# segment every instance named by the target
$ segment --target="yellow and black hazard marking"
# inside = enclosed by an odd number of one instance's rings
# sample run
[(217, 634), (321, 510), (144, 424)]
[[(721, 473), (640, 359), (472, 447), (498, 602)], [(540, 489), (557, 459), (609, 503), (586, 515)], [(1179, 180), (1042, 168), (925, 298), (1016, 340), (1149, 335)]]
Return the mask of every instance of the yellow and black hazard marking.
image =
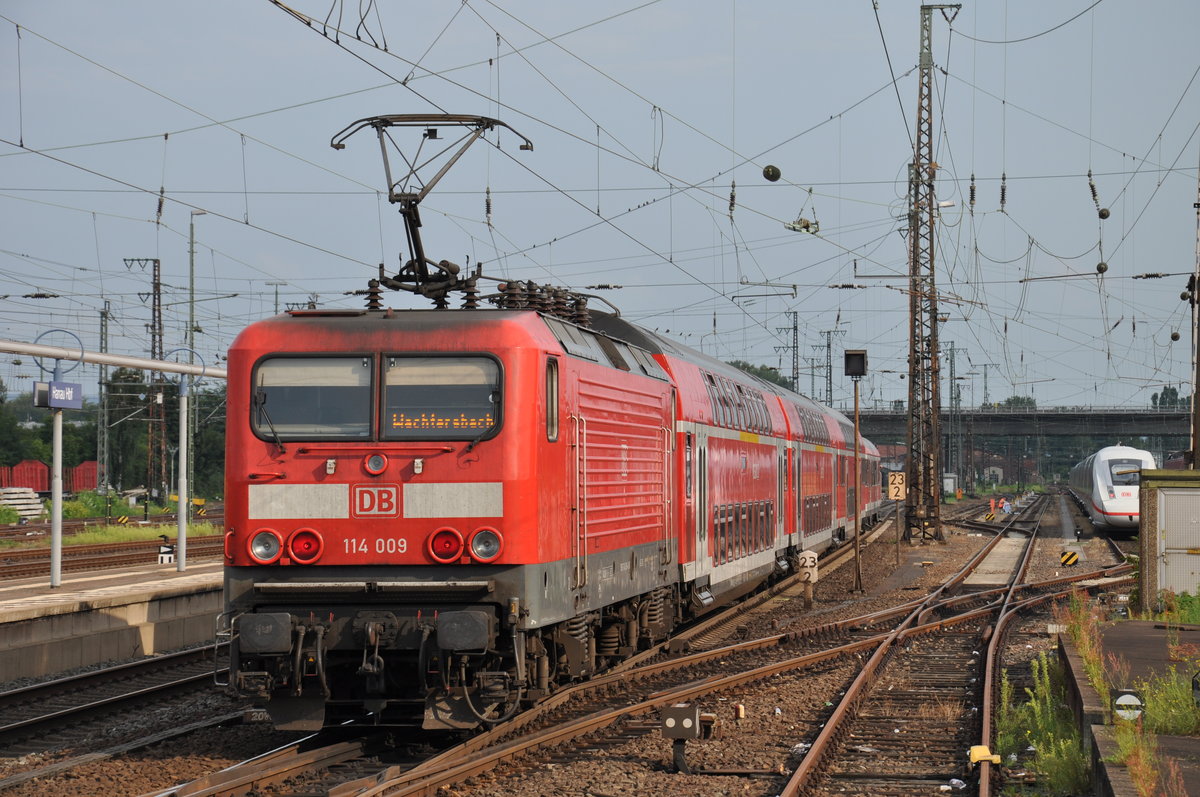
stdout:
[(985, 521), (994, 521), (995, 517), (995, 512), (986, 513), (984, 517)]
[(1060, 556), (1060, 560), (1063, 565), (1074, 565), (1078, 562), (1079, 554), (1074, 551), (1063, 551)]
[(208, 513), (207, 512), (206, 508), (202, 507), (198, 509), (197, 514), (200, 516), (204, 516)]
[(127, 525), (129, 521), (129, 516), (120, 516), (115, 519), (115, 523), (121, 525)]

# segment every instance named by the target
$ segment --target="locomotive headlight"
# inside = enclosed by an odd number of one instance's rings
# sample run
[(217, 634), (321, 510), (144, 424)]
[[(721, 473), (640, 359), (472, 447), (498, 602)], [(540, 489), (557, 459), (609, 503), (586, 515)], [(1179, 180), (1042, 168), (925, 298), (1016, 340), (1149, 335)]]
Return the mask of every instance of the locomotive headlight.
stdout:
[(291, 558), (299, 564), (308, 564), (313, 562), (321, 555), (323, 548), (323, 540), (316, 530), (309, 528), (301, 528), (294, 531), (288, 541), (288, 550)]
[(489, 562), (495, 560), (499, 555), (502, 549), (502, 539), (497, 530), (488, 527), (484, 527), (475, 531), (470, 540), (470, 550), (475, 559), (481, 562)]
[(388, 459), (383, 453), (374, 453), (367, 456), (364, 461), (364, 468), (370, 475), (379, 475), (385, 470), (388, 464)]
[(248, 550), (251, 557), (259, 564), (271, 564), (278, 560), (282, 552), (282, 540), (278, 533), (271, 529), (261, 529), (251, 538)]

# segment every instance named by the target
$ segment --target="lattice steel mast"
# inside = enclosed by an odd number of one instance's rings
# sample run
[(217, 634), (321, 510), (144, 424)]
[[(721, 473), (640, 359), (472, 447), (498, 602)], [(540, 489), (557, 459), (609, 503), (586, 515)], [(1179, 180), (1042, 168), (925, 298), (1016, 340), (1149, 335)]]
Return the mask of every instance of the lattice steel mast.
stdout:
[[(165, 410), (162, 393), (164, 378), (161, 371), (152, 371), (148, 376), (147, 407), (147, 471), (146, 488), (148, 492), (145, 508), (147, 513), (151, 496), (161, 502), (165, 502), (167, 495), (167, 454)], [(149, 297), (152, 310), (152, 321), (146, 325), (150, 336), (150, 359), (163, 361), (163, 324), (161, 294), (161, 261), (157, 258), (124, 258), (127, 269), (136, 265), (144, 270), (148, 264), (152, 271), (152, 289)]]
[(909, 171), (909, 207), (910, 327), (907, 485), (905, 539), (944, 540), (940, 517), (940, 446), (939, 415), (940, 409), (937, 324), (938, 320), (935, 278), (934, 217), (936, 206), (934, 188), (937, 166), (933, 156), (932, 72), (932, 10), (960, 9), (961, 5), (922, 5), (918, 78), (919, 87), (914, 154)]

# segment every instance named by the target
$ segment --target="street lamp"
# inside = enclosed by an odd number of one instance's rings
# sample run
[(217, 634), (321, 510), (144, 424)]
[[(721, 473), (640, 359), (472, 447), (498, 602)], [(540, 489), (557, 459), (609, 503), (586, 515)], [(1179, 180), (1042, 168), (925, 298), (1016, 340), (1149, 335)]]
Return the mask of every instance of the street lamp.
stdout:
[(854, 458), (853, 462), (854, 472), (854, 546), (855, 578), (853, 591), (860, 593), (864, 591), (862, 581), (860, 551), (860, 534), (861, 530), (860, 511), (862, 504), (860, 493), (861, 489), (859, 419), (859, 382), (867, 372), (867, 350), (844, 350), (844, 374), (850, 376), (854, 385)]

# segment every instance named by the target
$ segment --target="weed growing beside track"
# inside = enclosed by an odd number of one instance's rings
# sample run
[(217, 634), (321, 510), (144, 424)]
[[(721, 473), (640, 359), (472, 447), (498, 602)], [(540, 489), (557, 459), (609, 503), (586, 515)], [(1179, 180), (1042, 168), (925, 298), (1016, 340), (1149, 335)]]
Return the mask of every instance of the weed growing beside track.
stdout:
[(1019, 761), (1039, 774), (1038, 795), (1071, 795), (1085, 792), (1088, 788), (1090, 773), (1090, 761), (1072, 714), (1065, 704), (1062, 668), (1043, 651), (1031, 664), (1034, 686), (1025, 690), (1028, 701), (1018, 704), (1014, 703), (1013, 687), (1005, 670), (1002, 674), (1001, 693), (996, 734), (996, 751), (1011, 767)]
[[(1114, 728), (1118, 751), (1107, 761), (1125, 766), (1141, 797), (1183, 797), (1187, 794), (1177, 762), (1160, 756), (1155, 736), (1159, 734), (1195, 735), (1200, 732), (1200, 716), (1195, 707), (1190, 678), (1180, 674), (1173, 665), (1165, 675), (1133, 681), (1127, 663), (1118, 656), (1103, 654), (1100, 642), (1100, 615), (1078, 592), (1055, 616), (1064, 624), (1082, 659), (1087, 676), (1105, 705), (1111, 705), (1112, 688), (1130, 684), (1140, 692), (1144, 707), (1142, 715), (1136, 722), (1117, 718)], [(1184, 603), (1168, 595), (1167, 611), (1161, 619), (1169, 624), (1180, 622)], [(1195, 612), (1197, 604), (1194, 600), (1187, 602), (1187, 612)], [(1189, 665), (1193, 671), (1200, 660), (1191, 660)]]

